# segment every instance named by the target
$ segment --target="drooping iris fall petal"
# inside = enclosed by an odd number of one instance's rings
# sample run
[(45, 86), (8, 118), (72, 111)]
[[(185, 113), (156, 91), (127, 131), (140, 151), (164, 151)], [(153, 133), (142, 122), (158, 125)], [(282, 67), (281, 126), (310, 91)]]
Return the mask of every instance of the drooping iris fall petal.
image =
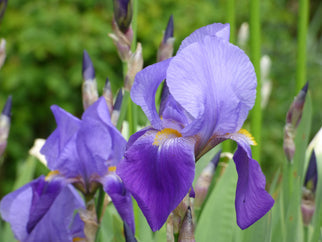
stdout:
[(117, 168), (117, 173), (122, 179), (128, 189), (137, 201), (149, 224), (153, 231), (159, 230), (166, 220), (169, 214), (181, 201), (190, 189), (194, 176), (195, 165), (194, 162), (194, 139), (181, 137), (175, 130), (169, 130), (159, 131), (151, 129), (136, 140), (128, 149), (124, 159)]

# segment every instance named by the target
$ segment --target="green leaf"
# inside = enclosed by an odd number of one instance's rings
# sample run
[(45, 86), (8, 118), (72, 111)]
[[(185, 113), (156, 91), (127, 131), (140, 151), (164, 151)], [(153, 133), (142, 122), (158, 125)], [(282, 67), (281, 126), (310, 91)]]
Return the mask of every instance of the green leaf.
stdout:
[(214, 240), (218, 242), (222, 241), (226, 242), (228, 241), (232, 241), (234, 233), (233, 232), (237, 230), (241, 230), (237, 227), (236, 219), (234, 202), (235, 198), (235, 193), (237, 181), (237, 173), (234, 164), (231, 159), (226, 168), (224, 173), (212, 191), (208, 200), (203, 209), (198, 222), (195, 233), (195, 237), (196, 241), (214, 241)]

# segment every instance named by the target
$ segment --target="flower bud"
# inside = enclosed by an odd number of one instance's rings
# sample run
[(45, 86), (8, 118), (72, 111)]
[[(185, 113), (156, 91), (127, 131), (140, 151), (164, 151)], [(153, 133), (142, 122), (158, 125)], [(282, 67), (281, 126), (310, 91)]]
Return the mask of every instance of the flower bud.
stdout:
[(143, 66), (143, 62), (142, 49), (141, 43), (138, 43), (137, 46), (135, 53), (132, 54), (129, 60), (128, 65), (128, 69), (126, 77), (125, 76), (124, 86), (126, 90), (130, 91), (134, 81), (134, 79), (137, 73), (142, 70)]
[(6, 53), (5, 49), (6, 43), (5, 39), (1, 39), (0, 46), (0, 70), (3, 65), (6, 57)]
[(189, 206), (187, 210), (186, 214), (184, 218), (180, 229), (178, 241), (192, 242), (195, 241), (194, 232), (194, 226), (193, 222), (192, 213), (190, 206)]
[(166, 30), (164, 34), (164, 37), (159, 47), (157, 57), (157, 61), (159, 62), (169, 58), (172, 57), (173, 53), (173, 47), (175, 38), (173, 36), (174, 25), (173, 22), (173, 16), (171, 15), (168, 22)]
[(132, 0), (115, 0), (113, 1), (114, 11), (114, 18), (117, 24), (119, 29), (124, 33), (126, 33), (129, 28), (130, 25), (132, 20), (133, 11), (133, 7)]
[(83, 64), (82, 71), (83, 77), (82, 94), (83, 104), (84, 110), (85, 110), (96, 101), (98, 100), (98, 96), (97, 85), (95, 77), (95, 71), (91, 60), (86, 50), (84, 50), (83, 57)]
[(103, 95), (106, 101), (109, 111), (110, 115), (112, 113), (113, 109), (113, 93), (112, 95), (111, 85), (108, 78), (106, 78), (105, 86), (104, 87), (103, 91)]
[(13, 97), (9, 96), (4, 107), (2, 112), (0, 116), (0, 157), (1, 157), (7, 145), (7, 141), (9, 134), (10, 128), (11, 110), (12, 102), (12, 98)]
[(111, 121), (114, 126), (118, 125), (117, 124), (118, 119), (120, 114), (121, 104), (122, 106), (123, 94), (122, 89), (120, 89), (117, 95), (113, 109), (111, 116)]
[(127, 62), (129, 59), (132, 53), (131, 50), (131, 45), (133, 38), (133, 31), (131, 27), (124, 33), (119, 29), (115, 20), (113, 20), (112, 25), (113, 33), (111, 33), (110, 32), (109, 37), (112, 38), (114, 43), (117, 48), (118, 53), (120, 58), (123, 62)]
[(4, 15), (6, 8), (7, 4), (7, 0), (0, 0), (0, 22), (1, 20)]
[(294, 141), (295, 133), (297, 126), (298, 126), (301, 119), (306, 96), (308, 88), (308, 83), (306, 83), (299, 93), (295, 98), (287, 114), (286, 119), (286, 124), (284, 130), (284, 139), (283, 148), (288, 160), (291, 161), (293, 158), (295, 151), (295, 145)]
[(210, 186), (215, 170), (219, 162), (220, 158), (221, 151), (219, 151), (214, 157), (211, 161), (203, 170), (201, 174), (197, 180), (195, 187), (195, 197), (194, 204), (195, 208), (201, 208), (202, 205), (208, 193), (208, 190)]
[(262, 83), (261, 92), (262, 99), (261, 100), (261, 107), (262, 109), (266, 107), (271, 93), (272, 87), (272, 83), (270, 79), (269, 80), (269, 75), (271, 67), (271, 60), (269, 56), (267, 55), (262, 56), (262, 57), (260, 61), (261, 79)]

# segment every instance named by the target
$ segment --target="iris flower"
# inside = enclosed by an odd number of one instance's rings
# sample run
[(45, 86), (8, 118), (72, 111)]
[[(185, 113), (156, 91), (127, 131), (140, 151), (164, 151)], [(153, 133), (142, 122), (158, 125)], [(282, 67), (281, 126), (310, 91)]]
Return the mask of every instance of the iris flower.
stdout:
[(29, 183), (17, 190), (9, 194), (2, 199), (0, 206), (0, 211), (3, 219), (11, 224), (11, 227), (16, 239), (20, 241), (44, 241), (45, 238), (48, 241), (72, 241), (77, 238), (84, 238), (83, 228), (84, 224), (77, 213), (74, 217), (75, 209), (85, 208), (83, 200), (71, 185), (66, 185), (64, 180), (60, 179), (52, 181), (46, 181), (43, 175), (35, 180)]
[[(249, 133), (242, 126), (255, 102), (257, 82), (254, 67), (245, 53), (237, 47), (229, 43), (229, 25), (216, 23), (197, 30), (184, 39), (175, 57), (166, 60), (147, 67), (137, 74), (131, 93), (132, 100), (142, 108), (150, 122), (151, 126), (139, 131), (130, 137), (125, 154), (116, 171), (138, 203), (153, 231), (160, 229), (167, 219), (168, 215), (175, 209), (192, 187), (195, 171), (195, 162), (204, 154), (222, 141), (229, 139), (236, 141), (238, 146), (233, 158), (235, 163), (238, 175), (235, 204), (238, 225), (243, 229), (254, 223), (269, 211), (275, 202), (265, 189), (265, 178), (257, 161), (252, 158), (250, 145), (254, 145), (255, 141)], [(160, 107), (158, 113), (155, 104), (155, 95), (158, 87), (164, 79), (165, 81)]]
[[(64, 185), (72, 184), (82, 192), (86, 198), (93, 197), (98, 188), (101, 184), (112, 200), (121, 217), (129, 226), (134, 233), (134, 221), (131, 197), (129, 193), (120, 179), (115, 173), (116, 167), (123, 155), (125, 149), (126, 141), (111, 122), (109, 112), (104, 97), (100, 97), (94, 104), (87, 108), (83, 115), (81, 120), (55, 105), (51, 107), (56, 120), (57, 126), (55, 130), (49, 137), (40, 152), (45, 155), (48, 167), (51, 171), (47, 178), (53, 185), (62, 180)], [(14, 205), (2, 205), (6, 202), (1, 202), (1, 206), (7, 207), (10, 206), (14, 208), (5, 213), (5, 209), (0, 210), (4, 217), (13, 217), (16, 213), (17, 219), (9, 221), (12, 227), (19, 226), (23, 226), (19, 222), (19, 204), (31, 202), (26, 196), (11, 195), (16, 193), (17, 191), (7, 195), (7, 202)], [(51, 212), (45, 202), (53, 201), (56, 195), (57, 190), (47, 188), (45, 198), (36, 203), (32, 200), (30, 214), (39, 213), (46, 214)], [(37, 217), (28, 223), (26, 228), (20, 228), (29, 230), (30, 223), (34, 226), (39, 223), (39, 218)], [(20, 193), (24, 190), (33, 187), (34, 181), (25, 186)], [(63, 217), (65, 212), (64, 211), (56, 211), (57, 215)], [(70, 200), (67, 196), (64, 202), (68, 205)]]

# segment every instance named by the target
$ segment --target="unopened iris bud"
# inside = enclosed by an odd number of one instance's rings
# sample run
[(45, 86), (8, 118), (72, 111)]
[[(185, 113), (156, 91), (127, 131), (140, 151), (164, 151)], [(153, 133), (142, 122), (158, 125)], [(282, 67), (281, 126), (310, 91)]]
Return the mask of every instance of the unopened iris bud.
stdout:
[(133, 38), (133, 32), (132, 28), (129, 28), (124, 34), (119, 28), (115, 20), (113, 20), (112, 25), (113, 33), (110, 33), (109, 36), (110, 37), (112, 38), (114, 43), (117, 48), (118, 53), (120, 58), (123, 62), (127, 62), (129, 59), (132, 53), (131, 50), (131, 46)]
[(128, 62), (128, 70), (127, 74), (125, 78), (124, 85), (126, 90), (130, 91), (134, 81), (134, 79), (137, 73), (142, 70), (143, 66), (142, 46), (141, 44), (142, 43), (138, 43), (137, 46), (135, 53), (132, 54)]
[(178, 241), (181, 242), (179, 241), (191, 242), (195, 241), (194, 232), (194, 226), (193, 222), (192, 213), (190, 206), (189, 206), (181, 226)]
[(132, 20), (133, 10), (132, 0), (115, 0), (113, 1), (114, 9), (114, 17), (119, 29), (124, 33), (126, 33), (129, 28), (130, 25)]
[(84, 81), (82, 86), (82, 90), (83, 106), (85, 110), (96, 101), (98, 100), (98, 96), (97, 85), (95, 77), (95, 71), (91, 60), (86, 50), (84, 50), (83, 57), (83, 65), (82, 69), (83, 79)]
[(314, 194), (309, 189), (303, 188), (303, 192), (301, 204), (302, 217), (304, 225), (307, 226), (309, 225), (314, 214), (315, 210), (315, 201)]
[(0, 22), (1, 20), (4, 15), (6, 8), (7, 4), (7, 0), (0, 0)]
[(171, 15), (169, 19), (165, 33), (162, 41), (159, 47), (157, 57), (157, 61), (159, 62), (169, 58), (173, 55), (173, 46), (175, 38), (173, 36), (174, 27), (173, 20), (173, 16)]
[(7, 141), (9, 133), (10, 128), (11, 110), (12, 102), (12, 98), (13, 97), (9, 96), (4, 107), (2, 112), (0, 116), (0, 155), (1, 157), (7, 145)]
[(287, 114), (286, 119), (286, 124), (284, 130), (284, 141), (283, 145), (284, 151), (288, 160), (291, 161), (293, 158), (295, 151), (295, 142), (294, 144), (295, 131), (300, 122), (307, 92), (308, 88), (308, 83), (306, 83), (299, 93), (295, 98)]
[(5, 39), (1, 39), (0, 46), (0, 70), (1, 68), (2, 67), (6, 57), (6, 53), (5, 49), (6, 43)]
[(211, 161), (204, 169), (198, 179), (196, 183), (195, 190), (195, 197), (194, 204), (195, 208), (201, 208), (202, 205), (208, 193), (208, 190), (210, 186), (215, 170), (219, 162), (220, 158), (221, 151), (219, 151), (214, 157)]
[(111, 89), (111, 85), (108, 78), (106, 78), (106, 80), (103, 91), (103, 97), (105, 98), (109, 111), (110, 115), (112, 113), (113, 109), (113, 94)]
[(116, 126), (120, 113), (121, 105), (122, 105), (123, 95), (122, 89), (120, 89), (117, 95), (111, 116), (111, 121), (114, 126)]

